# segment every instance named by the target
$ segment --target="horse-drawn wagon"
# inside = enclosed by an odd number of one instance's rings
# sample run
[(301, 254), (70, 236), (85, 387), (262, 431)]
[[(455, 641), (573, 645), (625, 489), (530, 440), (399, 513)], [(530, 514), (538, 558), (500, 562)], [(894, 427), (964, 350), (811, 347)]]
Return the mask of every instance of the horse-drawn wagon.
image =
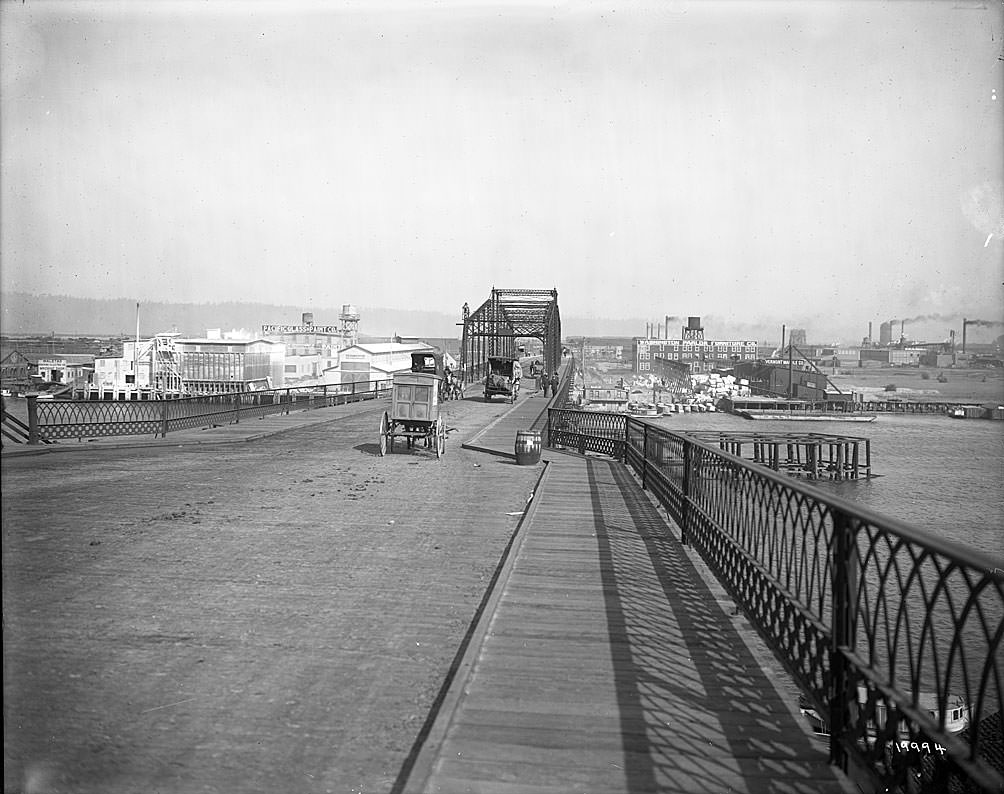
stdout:
[(434, 448), (437, 459), (445, 453), (446, 437), (446, 427), (440, 412), (440, 392), (444, 374), (443, 358), (441, 354), (429, 352), (412, 353), (412, 371), (394, 374), (392, 382), (392, 404), (390, 412), (384, 412), (380, 424), (380, 456), (393, 452), (395, 439), (404, 438), (408, 449), (414, 447), (416, 441), (423, 441), (426, 448)]

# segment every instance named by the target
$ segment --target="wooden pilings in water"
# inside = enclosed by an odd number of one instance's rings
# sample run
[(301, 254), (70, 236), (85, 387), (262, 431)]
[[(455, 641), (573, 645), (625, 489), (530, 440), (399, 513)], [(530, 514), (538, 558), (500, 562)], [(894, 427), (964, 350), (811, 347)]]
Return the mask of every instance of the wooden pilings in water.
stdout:
[(721, 449), (739, 457), (795, 476), (818, 480), (825, 479), (838, 481), (871, 477), (871, 454), (870, 439), (843, 435), (819, 434), (722, 432), (687, 433), (706, 442), (717, 443)]

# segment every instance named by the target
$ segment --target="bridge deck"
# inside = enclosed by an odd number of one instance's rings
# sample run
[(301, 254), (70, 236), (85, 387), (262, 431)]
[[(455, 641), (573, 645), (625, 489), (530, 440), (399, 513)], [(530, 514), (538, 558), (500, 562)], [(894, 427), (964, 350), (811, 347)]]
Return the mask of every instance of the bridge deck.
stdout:
[(820, 792), (844, 790), (826, 763), (825, 747), (798, 726), (789, 696), (778, 693), (743, 634), (744, 621), (725, 612), (677, 537), (621, 465), (614, 462), (548, 452), (549, 467), (521, 531), (522, 535), (478, 642), (474, 643), (414, 768), (406, 791), (446, 794), (453, 792)]
[(514, 405), (498, 403), (497, 407), (503, 411), (496, 419), (488, 424), (464, 444), (464, 448), (515, 458), (514, 448), (516, 433), (520, 430), (533, 430), (542, 431), (546, 423), (547, 408), (550, 403), (550, 397), (544, 397), (542, 393), (530, 391), (522, 394)]
[[(110, 449), (126, 440), (71, 445), (79, 451), (102, 449), (85, 467), (59, 454), (16, 462), (5, 474), (5, 598), (18, 597), (5, 667), (14, 646), (37, 671), (4, 694), (20, 702), (32, 730), (19, 739), (29, 760), (58, 735), (61, 758), (82, 791), (186, 791), (220, 785), (230, 790), (265, 791), (302, 774), (321, 790), (464, 792), (841, 791), (822, 750), (797, 725), (790, 696), (779, 695), (743, 637), (744, 621), (728, 616), (663, 519), (620, 464), (546, 451), (547, 469), (464, 659), (407, 779), (396, 777), (402, 757), (468, 623), (471, 593), (480, 593), (538, 468), (483, 464), (486, 457), (453, 448), (441, 462), (418, 453), (376, 457), (377, 405), (342, 407), (137, 443), (161, 450)], [(539, 428), (547, 401), (539, 395), (485, 411), (476, 399), (447, 406), (458, 437), (489, 423), (463, 446), (510, 455), (517, 430)], [(198, 447), (186, 441), (268, 436), (298, 426), (297, 436), (263, 438), (260, 444)], [(205, 693), (252, 692), (223, 701)], [(266, 744), (247, 725), (266, 726)], [(114, 505), (114, 521), (94, 510)], [(221, 488), (224, 473), (242, 488)]]

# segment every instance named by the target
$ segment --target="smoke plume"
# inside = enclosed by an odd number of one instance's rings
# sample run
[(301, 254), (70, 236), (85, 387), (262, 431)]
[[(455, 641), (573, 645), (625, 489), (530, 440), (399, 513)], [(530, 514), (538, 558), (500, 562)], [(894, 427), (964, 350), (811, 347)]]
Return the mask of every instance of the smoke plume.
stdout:
[(907, 318), (901, 322), (910, 323), (925, 322), (929, 321), (950, 322), (957, 319), (961, 319), (964, 315), (957, 313), (950, 314), (938, 313), (929, 313), (931, 314), (920, 315), (913, 317)]

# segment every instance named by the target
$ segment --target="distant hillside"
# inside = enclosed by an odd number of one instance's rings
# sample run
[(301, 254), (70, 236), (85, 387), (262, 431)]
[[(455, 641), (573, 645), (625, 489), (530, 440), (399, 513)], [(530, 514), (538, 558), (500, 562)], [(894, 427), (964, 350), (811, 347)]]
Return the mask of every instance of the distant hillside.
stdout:
[[(83, 336), (134, 335), (136, 328), (136, 301), (126, 298), (103, 300), (13, 292), (0, 295), (0, 332), (7, 334), (65, 334)], [(260, 330), (262, 324), (300, 324), (303, 312), (313, 312), (315, 325), (337, 325), (340, 307), (306, 307), (234, 302), (198, 304), (158, 302), (142, 302), (140, 306), (140, 331), (142, 335), (175, 330), (185, 335), (202, 336), (208, 328)], [(360, 307), (360, 333), (364, 336), (389, 336), (396, 333), (407, 336), (458, 336), (458, 319), (438, 312)]]
[[(0, 331), (5, 334), (49, 334), (83, 336), (133, 336), (136, 328), (136, 301), (128, 298), (96, 299), (12, 292), (0, 295)], [(140, 331), (142, 335), (175, 330), (185, 335), (202, 336), (208, 328), (260, 330), (262, 324), (299, 324), (304, 312), (311, 312), (317, 325), (337, 325), (340, 307), (313, 307), (233, 302), (200, 304), (157, 302), (142, 302), (140, 308)], [(459, 310), (456, 317), (439, 312), (371, 307), (358, 307), (360, 314), (360, 337), (423, 336), (458, 338), (461, 334)], [(564, 334), (619, 334), (630, 336), (644, 328), (644, 322), (637, 320), (572, 318), (563, 319)]]
[[(136, 331), (136, 301), (128, 298), (98, 299), (12, 292), (0, 294), (0, 332), (10, 335), (27, 334), (48, 334), (103, 337), (119, 335), (131, 337)], [(189, 303), (142, 302), (140, 310), (140, 334), (146, 336), (160, 332), (176, 330), (185, 335), (200, 337), (211, 327), (226, 331), (237, 329), (259, 332), (262, 324), (300, 324), (303, 312), (311, 312), (317, 325), (337, 325), (340, 307), (299, 306), (233, 302), (193, 304)], [(374, 337), (409, 336), (458, 338), (461, 334), (459, 308), (456, 316), (441, 312), (359, 306), (361, 338)], [(646, 321), (640, 318), (591, 318), (571, 315), (562, 311), (562, 336), (613, 337), (631, 338), (645, 333)], [(723, 318), (705, 317), (704, 322), (708, 339), (780, 339), (780, 327), (762, 323), (740, 323)], [(680, 329), (673, 327), (670, 334), (677, 337)]]

